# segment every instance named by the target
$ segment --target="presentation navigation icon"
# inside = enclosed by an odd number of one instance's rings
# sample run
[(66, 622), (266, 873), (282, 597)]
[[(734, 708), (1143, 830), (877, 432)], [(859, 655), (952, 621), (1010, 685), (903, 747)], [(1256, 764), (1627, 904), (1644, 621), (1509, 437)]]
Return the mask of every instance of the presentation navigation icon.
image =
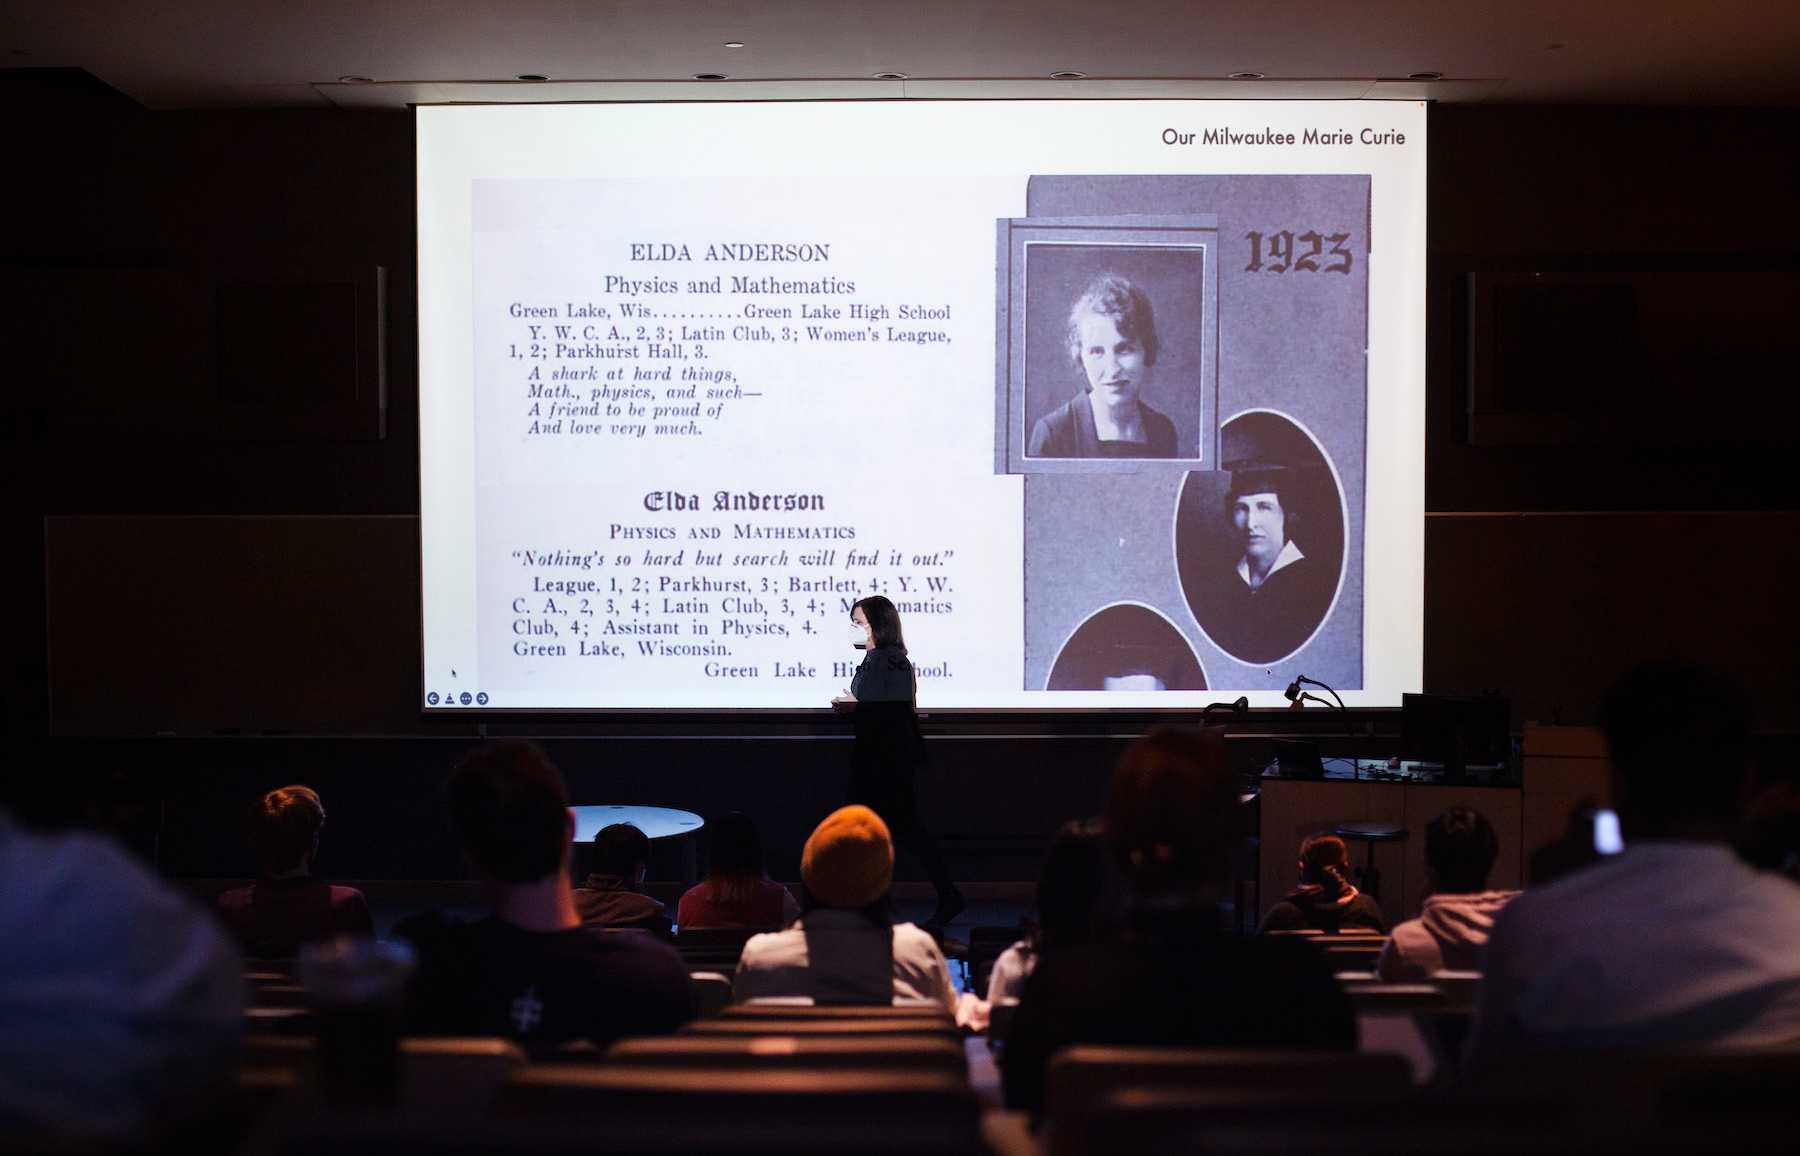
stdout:
[(434, 706), (438, 704), (440, 697), (437, 692), (429, 692), (427, 696), (427, 703)]
[(485, 692), (478, 692), (475, 697), (477, 705), (481, 705), (485, 706), (489, 701), (489, 695)]
[(469, 692), (465, 691), (459, 695), (459, 701), (461, 705), (470, 705), (474, 696)]

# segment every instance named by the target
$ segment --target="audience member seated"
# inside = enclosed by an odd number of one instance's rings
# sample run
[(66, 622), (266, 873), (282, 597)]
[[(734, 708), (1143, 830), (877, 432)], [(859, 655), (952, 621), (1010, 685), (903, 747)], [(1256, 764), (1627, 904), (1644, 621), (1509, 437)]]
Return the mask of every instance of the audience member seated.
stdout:
[(1600, 809), (1597, 800), (1590, 796), (1583, 798), (1572, 807), (1566, 820), (1564, 834), (1559, 838), (1543, 845), (1531, 853), (1527, 861), (1527, 876), (1533, 887), (1539, 887), (1586, 868), (1600, 861), (1601, 856), (1596, 846), (1596, 819)]
[(597, 870), (589, 875), (584, 885), (575, 890), (574, 899), (582, 922), (597, 926), (648, 930), (666, 939), (671, 933), (671, 923), (664, 904), (638, 890), (647, 872), (650, 855), (650, 840), (640, 829), (630, 823), (618, 823), (602, 828), (594, 837)]
[(1219, 733), (1161, 729), (1131, 744), (1114, 774), (1104, 820), (1106, 843), (1132, 894), (1124, 933), (1108, 941), (1047, 951), (1029, 977), (1006, 1043), (1005, 1088), (1009, 1106), (1042, 1112), (1047, 1064), (1055, 1050), (1071, 1044), (1313, 1047), (1352, 1049), (1358, 1042), (1353, 1009), (1320, 953), (1309, 944), (1282, 938), (1242, 939), (1231, 934), (1219, 906), (1227, 895), (1230, 860), (1243, 834), (1236, 776)]
[(1477, 970), (1496, 915), (1518, 892), (1486, 890), (1487, 881), (1500, 847), (1493, 825), (1480, 813), (1465, 807), (1452, 807), (1426, 825), (1425, 837), (1426, 884), (1428, 893), (1418, 918), (1397, 924), (1383, 949), (1375, 970), (1387, 981), (1418, 981), (1439, 970)]
[(1751, 728), (1742, 688), (1717, 673), (1674, 662), (1635, 668), (1607, 692), (1599, 716), (1609, 744), (1625, 850), (1554, 883), (1525, 891), (1499, 914), (1490, 937), (1465, 1059), (1472, 1071), (1487, 1070), (1524, 1051), (1635, 1047), (1793, 1045), (1800, 1039), (1800, 890), (1791, 880), (1744, 863), (1732, 849), (1749, 765)]
[(343, 934), (373, 934), (373, 923), (363, 894), (354, 888), (330, 885), (312, 875), (326, 815), (318, 794), (306, 786), (294, 785), (268, 792), (251, 810), (248, 836), (258, 861), (259, 879), (255, 884), (226, 891), (217, 899), (220, 912), (248, 955), (261, 958), (292, 958), (302, 943)]
[(210, 1110), (213, 1095), (228, 1089), (238, 1063), (244, 1006), (243, 958), (212, 914), (171, 888), (110, 839), (88, 834), (49, 834), (27, 830), (0, 814), (0, 1024), (0, 1147), (20, 1151), (108, 1143), (158, 1149), (157, 1134), (193, 1121)]
[(854, 805), (839, 809), (821, 822), (806, 842), (802, 853), (803, 913), (795, 927), (751, 937), (744, 948), (735, 977), (734, 993), (736, 1000), (805, 997), (818, 1004), (883, 1004), (906, 1001), (934, 1001), (954, 1015), (958, 1004), (944, 956), (932, 936), (911, 923), (893, 923), (887, 896), (893, 870), (893, 844), (884, 820), (866, 806)]
[(409, 1029), (422, 1034), (502, 1035), (536, 1050), (579, 1038), (603, 1045), (623, 1036), (670, 1033), (691, 1017), (687, 969), (672, 948), (647, 934), (584, 925), (575, 907), (568, 871), (574, 825), (562, 773), (533, 743), (505, 742), (477, 750), (456, 767), (448, 786), (450, 813), (468, 859), (493, 886), (492, 913), (478, 922), (451, 921), (435, 911), (406, 920), (395, 934), (412, 942), (419, 958), (409, 1008)]
[(1800, 883), (1800, 784), (1792, 781), (1776, 781), (1759, 785), (1748, 807), (1739, 847), (1742, 857), (1756, 867), (1781, 873)]
[(1300, 848), (1300, 885), (1267, 911), (1259, 931), (1315, 930), (1334, 934), (1350, 928), (1384, 932), (1387, 925), (1377, 902), (1351, 884), (1347, 847), (1337, 835), (1323, 834), (1307, 838)]
[(714, 818), (706, 827), (709, 859), (707, 879), (684, 893), (678, 902), (677, 923), (681, 929), (728, 928), (784, 928), (800, 915), (799, 905), (787, 888), (767, 877), (760, 834), (753, 820), (745, 813), (733, 811)]
[(1047, 853), (1037, 888), (1038, 925), (1034, 933), (1010, 946), (996, 960), (989, 981), (987, 1000), (990, 1004), (1020, 997), (1026, 980), (1043, 952), (1091, 943), (1098, 939), (1112, 875), (1100, 823), (1070, 821), (1059, 830)]

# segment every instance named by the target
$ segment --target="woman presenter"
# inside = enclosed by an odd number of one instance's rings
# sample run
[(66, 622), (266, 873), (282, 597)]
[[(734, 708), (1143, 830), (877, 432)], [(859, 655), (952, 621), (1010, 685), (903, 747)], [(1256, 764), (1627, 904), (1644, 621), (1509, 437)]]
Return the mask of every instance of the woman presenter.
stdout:
[(905, 646), (898, 612), (889, 599), (875, 595), (855, 602), (851, 614), (851, 644), (865, 653), (848, 689), (833, 701), (835, 707), (851, 712), (855, 728), (849, 801), (871, 807), (886, 821), (897, 850), (917, 858), (937, 892), (937, 906), (924, 926), (941, 931), (965, 906), (964, 898), (951, 879), (938, 844), (918, 817), (915, 780), (927, 757), (916, 714), (916, 677)]

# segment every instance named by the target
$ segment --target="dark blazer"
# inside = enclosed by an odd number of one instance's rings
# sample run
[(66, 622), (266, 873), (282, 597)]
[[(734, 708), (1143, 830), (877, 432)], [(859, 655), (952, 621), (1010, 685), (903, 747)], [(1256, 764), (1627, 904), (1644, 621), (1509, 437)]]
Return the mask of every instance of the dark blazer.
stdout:
[(851, 694), (858, 700), (853, 708), (854, 740), (852, 755), (851, 801), (867, 804), (885, 816), (911, 810), (913, 777), (925, 760), (925, 749), (914, 706), (914, 670), (903, 648), (895, 646), (878, 646), (868, 651), (851, 681)]
[(1132, 457), (1139, 458), (1175, 458), (1178, 453), (1177, 435), (1173, 421), (1143, 402), (1137, 402), (1148, 443), (1101, 442), (1098, 436), (1088, 395), (1084, 392), (1038, 421), (1034, 427), (1027, 448), (1027, 456), (1058, 458)]

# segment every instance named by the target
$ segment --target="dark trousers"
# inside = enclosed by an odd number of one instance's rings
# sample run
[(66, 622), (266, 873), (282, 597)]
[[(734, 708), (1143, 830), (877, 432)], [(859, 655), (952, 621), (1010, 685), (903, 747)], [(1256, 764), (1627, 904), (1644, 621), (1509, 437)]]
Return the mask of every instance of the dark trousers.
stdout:
[(862, 773), (853, 775), (849, 802), (869, 806), (884, 820), (894, 841), (897, 854), (906, 854), (917, 860), (931, 882), (940, 903), (946, 901), (956, 889), (940, 847), (920, 817), (910, 776), (900, 781), (894, 781), (887, 775)]

